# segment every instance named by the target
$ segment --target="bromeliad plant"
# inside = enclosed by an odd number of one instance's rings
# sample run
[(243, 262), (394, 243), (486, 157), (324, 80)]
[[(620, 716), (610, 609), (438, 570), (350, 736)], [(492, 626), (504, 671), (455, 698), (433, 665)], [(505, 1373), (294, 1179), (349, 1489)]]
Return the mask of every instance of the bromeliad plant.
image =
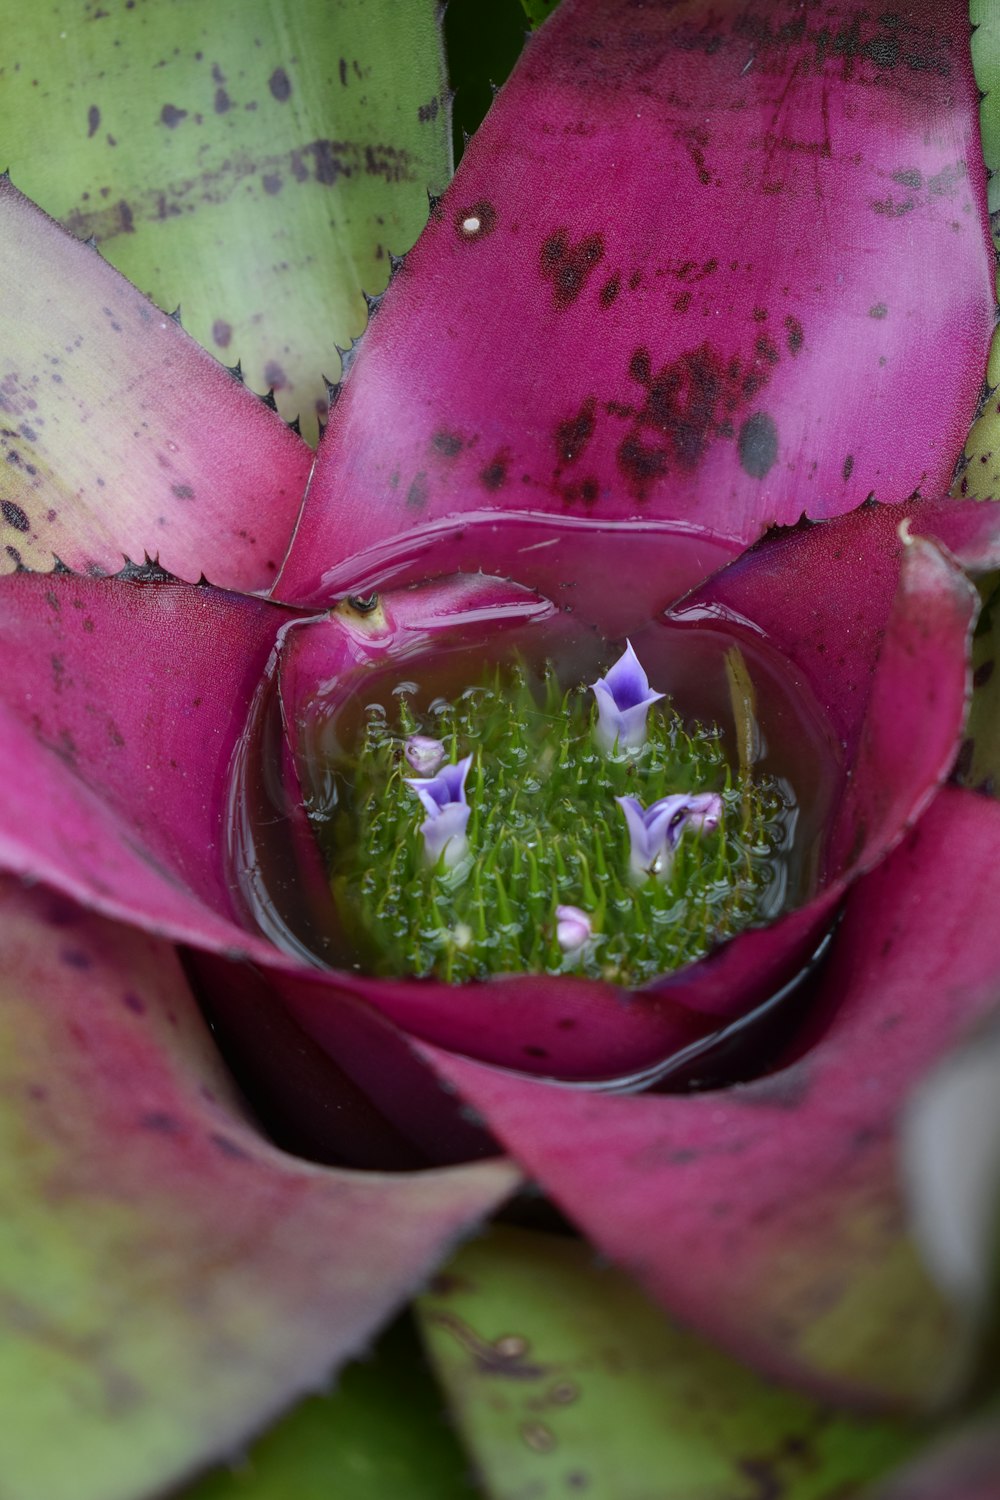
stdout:
[[(993, 314), (992, 267), (964, 11), (937, 3), (844, 21), (822, 6), (705, 7), (566, 0), (532, 42), (384, 296), (336, 402), (315, 463), (301, 439), (106, 264), (3, 182), (3, 502), (11, 573), (0, 587), (2, 823), (5, 953), (3, 1318), (0, 1371), (22, 1405), (0, 1438), (0, 1473), (15, 1496), (152, 1494), (221, 1456), (351, 1355), (527, 1171), (580, 1229), (670, 1311), (755, 1367), (824, 1398), (915, 1411), (951, 1393), (965, 1321), (916, 1256), (896, 1164), (896, 1122), (918, 1079), (995, 1002), (996, 807), (945, 785), (962, 739), (975, 594), (962, 571), (1000, 565), (995, 508), (942, 501), (979, 396)], [(799, 809), (788, 888), (726, 941), (670, 972), (628, 925), (649, 896), (648, 926), (689, 937), (690, 867), (735, 841), (731, 864), (752, 856), (778, 803)], [(544, 807), (555, 885), (524, 838), (518, 901), (476, 849), (517, 842), (518, 766), (543, 752), (513, 732), (546, 698), (508, 675), (515, 661), (552, 663), (559, 693), (553, 764), (574, 744), (584, 811), (600, 785), (611, 800), (565, 853)], [(515, 928), (537, 895), (540, 917), (515, 972), (450, 983), (480, 919)], [(770, 1027), (757, 1081), (690, 1095), (669, 1088), (727, 1076), (727, 1048)], [(272, 1144), (251, 1119), (199, 1018), (204, 1007)], [(603, 903), (620, 905), (628, 941), (607, 974)], [(507, 767), (487, 830), (485, 743)], [(598, 711), (575, 731), (573, 691), (591, 681)], [(451, 934), (443, 970), (406, 949)], [(71, 1474), (43, 1438), (53, 1429), (75, 1439)], [(269, 93), (287, 103), (291, 65), (275, 57)], [(473, 892), (468, 913), (439, 910), (454, 891)], [(612, 877), (612, 838), (633, 878)]]

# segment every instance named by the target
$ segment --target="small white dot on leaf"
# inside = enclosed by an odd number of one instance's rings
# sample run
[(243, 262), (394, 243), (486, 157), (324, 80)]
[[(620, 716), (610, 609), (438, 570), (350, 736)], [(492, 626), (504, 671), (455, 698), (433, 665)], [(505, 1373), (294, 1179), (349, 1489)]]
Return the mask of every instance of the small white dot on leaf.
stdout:
[(470, 215), (462, 221), (461, 229), (463, 233), (470, 237), (478, 234), (482, 228), (481, 219), (475, 215)]

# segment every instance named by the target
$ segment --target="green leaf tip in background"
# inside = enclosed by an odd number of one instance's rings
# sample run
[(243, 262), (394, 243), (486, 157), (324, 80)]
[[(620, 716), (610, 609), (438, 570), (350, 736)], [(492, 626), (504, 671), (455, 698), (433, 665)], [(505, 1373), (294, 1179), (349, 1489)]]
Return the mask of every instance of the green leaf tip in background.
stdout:
[(282, 416), (301, 419), (303, 434), (314, 441), (327, 401), (325, 379), (339, 377), (338, 343), (345, 347), (366, 325), (363, 291), (377, 295), (388, 281), (390, 253), (403, 254), (425, 223), (428, 191), (440, 192), (451, 172), (450, 119), (437, 0), (240, 0), (111, 0), (81, 5), (45, 0), (5, 13), (0, 105), (4, 160), (17, 186), (83, 238), (93, 236), (111, 262), (167, 311), (180, 304), (185, 328), (228, 365), (240, 362), (247, 382), (261, 393), (272, 387)]
[[(972, 36), (972, 59), (977, 82), (982, 95), (980, 118), (984, 159), (991, 176), (988, 184), (989, 206), (992, 215), (994, 243), (1000, 253), (1000, 10), (994, 0), (970, 0), (970, 19), (975, 29)], [(965, 460), (951, 492), (956, 496), (985, 499), (1000, 497), (1000, 331), (999, 327), (993, 339), (986, 375), (988, 398), (970, 432), (965, 449)]]
[[(981, 126), (984, 158), (988, 169), (996, 175), (1000, 166), (1000, 13), (994, 0), (970, 0), (970, 21), (975, 28), (971, 43), (973, 64), (979, 88), (984, 97), (981, 107)], [(989, 185), (989, 207), (992, 213), (1000, 209), (1000, 176), (995, 175)]]
[(521, 0), (524, 11), (532, 26), (539, 26), (555, 9), (560, 0)]
[(468, 1462), (443, 1414), (443, 1399), (429, 1373), (410, 1320), (402, 1318), (383, 1335), (370, 1358), (347, 1367), (333, 1394), (308, 1398), (259, 1440), (237, 1466), (212, 1473), (182, 1493), (177, 1500), (473, 1500), (478, 1493), (468, 1477)]
[(1000, 648), (1000, 573), (989, 573), (976, 582), (983, 603), (972, 643), (972, 694), (965, 737), (957, 761), (956, 778), (964, 785), (989, 795), (997, 795), (1000, 784)]
[(459, 1252), (416, 1305), (428, 1348), (490, 1500), (555, 1500), (580, 1494), (591, 1500), (759, 1500), (766, 1495), (791, 1500), (841, 1500), (892, 1468), (913, 1450), (913, 1435), (903, 1425), (842, 1415), (763, 1380), (663, 1317), (622, 1274), (597, 1264), (589, 1246), (571, 1239), (500, 1227)]

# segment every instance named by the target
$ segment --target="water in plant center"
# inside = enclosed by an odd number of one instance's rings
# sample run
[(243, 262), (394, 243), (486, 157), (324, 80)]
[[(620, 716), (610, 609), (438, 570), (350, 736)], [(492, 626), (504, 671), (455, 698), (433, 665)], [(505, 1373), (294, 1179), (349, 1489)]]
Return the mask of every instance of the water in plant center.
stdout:
[(780, 682), (764, 653), (747, 654), (710, 631), (673, 631), (658, 622), (634, 633), (634, 667), (623, 644), (586, 632), (552, 652), (545, 636), (485, 651), (473, 643), (394, 665), (380, 657), (323, 691), (303, 711), (296, 770), (323, 871), (304, 880), (287, 824), (281, 834), (281, 737), (276, 709), (263, 713), (255, 754), (266, 762), (240, 815), (244, 893), (258, 922), (279, 941), (328, 965), (377, 976), (433, 976), (456, 983), (515, 971), (578, 974), (634, 988), (700, 957), (737, 931), (764, 923), (809, 894), (822, 857), (821, 831), (838, 773), (815, 711)]
[[(781, 908), (784, 853), (795, 810), (788, 788), (776, 778), (733, 775), (717, 727), (686, 728), (673, 708), (651, 704), (640, 745), (598, 747), (598, 710), (589, 686), (564, 688), (551, 661), (536, 675), (522, 661), (505, 673), (496, 668), (452, 698), (422, 694), (415, 681), (397, 685), (391, 705), (369, 704), (355, 751), (337, 767), (341, 782), (334, 810), (317, 809), (340, 931), (354, 940), (351, 960), (372, 973), (431, 975), (453, 982), (512, 972), (575, 972), (636, 986), (701, 956), (720, 940)], [(463, 777), (463, 827), (439, 848), (426, 842), (448, 810), (428, 820), (419, 793), (441, 782), (441, 765)], [(629, 803), (638, 831), (630, 831), (623, 802)]]

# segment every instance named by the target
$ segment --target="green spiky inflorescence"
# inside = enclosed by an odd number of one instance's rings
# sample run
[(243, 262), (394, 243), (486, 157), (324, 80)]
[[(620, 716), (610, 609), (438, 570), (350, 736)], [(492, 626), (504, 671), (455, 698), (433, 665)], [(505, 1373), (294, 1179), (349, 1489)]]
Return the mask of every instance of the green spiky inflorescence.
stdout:
[[(653, 705), (645, 745), (627, 754), (602, 755), (595, 743), (596, 707), (586, 687), (563, 690), (550, 664), (539, 681), (519, 665), (418, 714), (412, 705), (416, 690), (395, 695), (395, 722), (381, 705), (370, 706), (355, 752), (338, 766), (339, 799), (332, 816), (316, 821), (329, 863), (331, 886), (348, 960), (373, 974), (429, 976), (457, 982), (511, 972), (576, 973), (634, 987), (703, 955), (723, 937), (773, 915), (781, 900), (791, 809), (786, 790), (772, 778), (733, 774), (717, 727), (696, 726), (690, 733), (666, 701)], [(424, 815), (403, 750), (414, 733), (442, 740), (447, 764), (469, 756), (467, 854), (453, 869), (427, 863), (420, 829)], [(723, 810), (720, 828), (703, 834), (690, 828), (680, 839), (666, 878), (630, 879), (628, 830), (615, 797), (636, 796), (646, 807), (669, 794), (719, 792)], [(577, 906), (590, 918), (592, 938), (566, 953), (558, 941), (557, 906)]]

